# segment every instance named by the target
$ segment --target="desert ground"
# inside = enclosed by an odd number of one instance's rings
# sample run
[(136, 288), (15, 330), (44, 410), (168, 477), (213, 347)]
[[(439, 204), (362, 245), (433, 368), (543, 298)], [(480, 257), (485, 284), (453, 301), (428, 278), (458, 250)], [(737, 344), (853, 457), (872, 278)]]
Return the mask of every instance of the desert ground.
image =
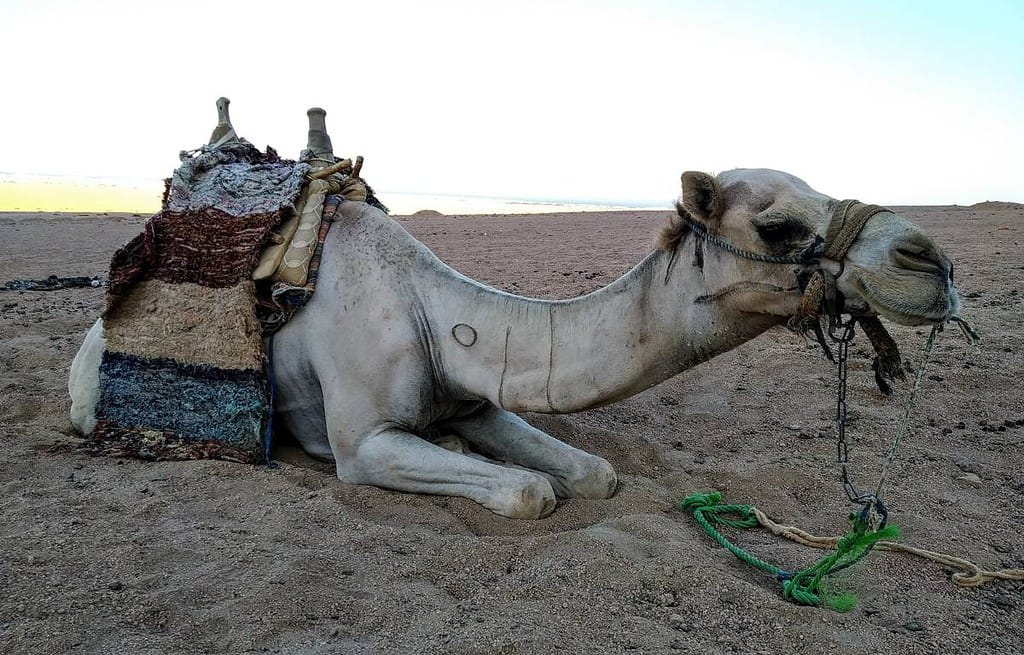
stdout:
[[(833, 425), (835, 369), (803, 338), (778, 329), (625, 402), (566, 416), (526, 415), (537, 427), (609, 460), (620, 474), (620, 489), (609, 501), (561, 501), (552, 516), (535, 522), (503, 519), (467, 500), (406, 494), (339, 483), (331, 470), (278, 439), (276, 469), (218, 461), (154, 462), (88, 456), (69, 427), (66, 379), (71, 359), (104, 300), (102, 288), (0, 292), (0, 651), (4, 653), (212, 653), (481, 654), (588, 653), (1024, 653), (1024, 582), (993, 582), (979, 588), (959, 588), (942, 565), (881, 551), (841, 574), (834, 587), (855, 592), (858, 604), (847, 613), (790, 604), (781, 598), (778, 583), (716, 546), (676, 502), (693, 491), (720, 490), (730, 502), (755, 504), (777, 520), (820, 534), (842, 533), (850, 508), (838, 481)], [(984, 202), (970, 207), (910, 207), (899, 210), (930, 232), (954, 259), (964, 315), (984, 337), (980, 347), (970, 347), (953, 328), (940, 336), (885, 495), (905, 543), (971, 559), (986, 568), (1024, 567), (1024, 321), (1024, 206)], [(669, 211), (572, 214), (398, 217), (405, 228), (466, 275), (514, 293), (550, 298), (573, 297), (611, 282), (648, 252)], [(0, 281), (76, 275), (105, 276), (111, 253), (142, 228), (141, 215), (0, 214)], [(859, 487), (873, 485), (909, 391), (905, 383), (887, 400), (874, 387), (868, 343), (861, 337), (850, 350), (851, 470)], [(822, 553), (752, 530), (733, 534), (742, 546), (789, 569), (806, 566)], [(912, 366), (919, 364), (927, 330), (894, 326), (891, 330)]]

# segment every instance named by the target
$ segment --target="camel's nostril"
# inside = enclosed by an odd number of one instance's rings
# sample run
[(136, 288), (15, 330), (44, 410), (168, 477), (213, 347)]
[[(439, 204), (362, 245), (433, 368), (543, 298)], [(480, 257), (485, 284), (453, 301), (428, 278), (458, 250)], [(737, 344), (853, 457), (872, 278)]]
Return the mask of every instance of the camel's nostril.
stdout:
[(931, 248), (911, 242), (912, 243), (902, 243), (893, 249), (892, 258), (899, 267), (915, 271), (933, 273), (942, 273), (944, 278), (951, 274), (950, 264), (945, 257)]

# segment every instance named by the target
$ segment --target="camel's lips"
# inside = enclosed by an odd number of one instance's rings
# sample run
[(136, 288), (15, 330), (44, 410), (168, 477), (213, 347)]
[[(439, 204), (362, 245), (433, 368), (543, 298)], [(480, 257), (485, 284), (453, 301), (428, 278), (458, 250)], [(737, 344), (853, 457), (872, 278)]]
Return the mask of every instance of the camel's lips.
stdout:
[[(907, 302), (882, 292), (864, 275), (857, 275), (854, 281), (856, 287), (860, 292), (863, 300), (870, 309), (882, 317), (904, 326), (918, 326), (944, 323), (957, 313), (959, 306), (959, 300), (955, 290), (951, 288), (940, 293), (935, 289), (931, 305), (926, 307)], [(932, 280), (931, 286), (936, 286)]]

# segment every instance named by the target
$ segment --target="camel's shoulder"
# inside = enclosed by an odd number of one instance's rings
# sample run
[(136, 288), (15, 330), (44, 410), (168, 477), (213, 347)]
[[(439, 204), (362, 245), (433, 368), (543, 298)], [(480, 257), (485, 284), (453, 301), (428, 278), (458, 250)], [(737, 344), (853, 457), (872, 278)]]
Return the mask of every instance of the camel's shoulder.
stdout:
[(361, 201), (347, 201), (340, 206), (335, 216), (335, 226), (350, 239), (362, 239), (380, 243), (392, 243), (398, 246), (415, 243), (419, 243), (400, 223), (378, 208)]

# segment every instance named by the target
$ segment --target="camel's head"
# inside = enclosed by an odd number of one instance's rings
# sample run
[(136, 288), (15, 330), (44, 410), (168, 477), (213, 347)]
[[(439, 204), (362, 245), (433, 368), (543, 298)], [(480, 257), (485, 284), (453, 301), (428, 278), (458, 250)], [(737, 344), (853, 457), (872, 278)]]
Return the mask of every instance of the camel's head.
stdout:
[[(677, 258), (701, 266), (713, 297), (746, 312), (791, 316), (797, 313), (806, 280), (818, 267), (832, 274), (842, 303), (840, 310), (856, 316), (877, 315), (907, 326), (944, 322), (959, 311), (959, 300), (953, 284), (953, 267), (948, 257), (921, 229), (887, 209), (872, 214), (859, 232), (838, 230), (850, 205), (821, 194), (793, 175), (766, 169), (738, 169), (715, 176), (692, 171), (682, 174), (682, 192), (677, 204), (679, 216), (661, 234), (660, 247), (672, 251), (678, 249)], [(835, 216), (834, 229), (854, 240), (843, 255), (832, 261), (824, 253), (838, 251), (825, 240)], [(710, 243), (698, 238), (684, 238), (689, 233), (702, 230), (709, 235)], [(750, 254), (766, 256), (786, 263), (760, 262)]]

